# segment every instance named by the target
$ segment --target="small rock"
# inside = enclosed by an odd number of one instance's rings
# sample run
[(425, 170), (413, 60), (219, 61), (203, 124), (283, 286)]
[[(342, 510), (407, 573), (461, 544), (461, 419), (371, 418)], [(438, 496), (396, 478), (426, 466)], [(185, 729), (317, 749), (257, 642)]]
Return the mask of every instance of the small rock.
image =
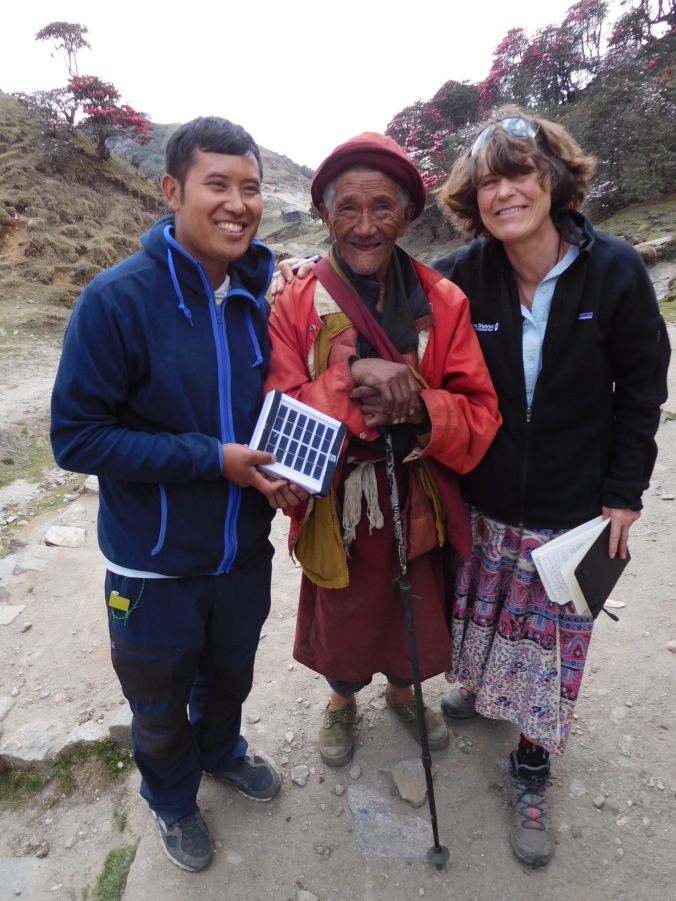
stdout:
[(345, 790), (345, 786), (341, 784), (336, 784), (333, 789), (334, 793), (337, 797), (340, 797), (344, 794)]
[(414, 807), (419, 808), (425, 803), (427, 792), (425, 772), (420, 758), (402, 761), (392, 767), (391, 774), (394, 783), (400, 796)]
[(307, 783), (309, 778), (310, 772), (309, 768), (305, 765), (298, 765), (293, 768), (291, 772), (291, 778), (294, 783), (302, 787), (304, 787)]
[(628, 700), (626, 701), (625, 702), (625, 706), (629, 708), (632, 708), (634, 703)]
[(572, 825), (570, 829), (571, 835), (575, 838), (581, 838), (583, 833), (581, 827), (577, 825)]
[(354, 765), (350, 770), (350, 777), (354, 780), (359, 779), (362, 773), (362, 769), (359, 765)]
[(248, 714), (247, 719), (250, 724), (254, 724), (260, 721), (260, 716), (256, 714)]
[(288, 731), (285, 735), (285, 739), (288, 744), (291, 744), (294, 740), (295, 735), (293, 731)]
[(97, 476), (90, 475), (84, 482), (84, 493), (98, 494), (99, 490), (99, 485)]
[(601, 794), (593, 799), (593, 804), (598, 810), (602, 809), (605, 804), (605, 797)]
[(311, 892), (306, 890), (302, 890), (297, 892), (296, 901), (319, 901), (319, 897)]
[(648, 817), (644, 817), (642, 821), (644, 826), (646, 827), (646, 828), (651, 826), (651, 819)]
[(668, 650), (676, 653), (676, 640), (671, 640), (667, 645)]
[(32, 628), (32, 623), (30, 622), (25, 622), (21, 628), (21, 633), (24, 633), (28, 631)]
[(46, 545), (52, 546), (76, 548), (81, 547), (85, 544), (86, 538), (86, 533), (84, 529), (70, 526), (51, 526), (47, 531), (45, 535), (44, 541)]

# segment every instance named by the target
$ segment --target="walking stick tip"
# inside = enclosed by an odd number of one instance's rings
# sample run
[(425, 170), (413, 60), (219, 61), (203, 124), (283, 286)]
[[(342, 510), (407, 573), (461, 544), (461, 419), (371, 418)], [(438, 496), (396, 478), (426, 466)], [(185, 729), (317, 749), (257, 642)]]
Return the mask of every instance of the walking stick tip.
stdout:
[(444, 868), (450, 857), (450, 853), (447, 847), (441, 845), (437, 845), (432, 847), (428, 850), (426, 859), (428, 863), (433, 864), (440, 870)]

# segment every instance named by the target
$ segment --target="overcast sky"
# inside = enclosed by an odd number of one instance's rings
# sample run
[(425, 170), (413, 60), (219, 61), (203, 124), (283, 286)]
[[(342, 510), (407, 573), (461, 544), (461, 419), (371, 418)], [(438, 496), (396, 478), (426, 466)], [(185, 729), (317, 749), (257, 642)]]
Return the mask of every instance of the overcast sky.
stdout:
[(574, 0), (337, 0), (250, 0), (164, 4), (131, 0), (11, 0), (3, 12), (0, 52), (0, 90), (8, 93), (65, 86), (67, 75), (65, 64), (49, 42), (35, 42), (34, 34), (52, 21), (85, 24), (91, 49), (79, 53), (79, 74), (93, 74), (116, 85), (122, 100), (159, 123), (183, 122), (199, 115), (219, 114), (244, 126), (261, 145), (314, 168), (339, 143), (366, 130), (382, 132), (396, 112), (419, 99), (428, 100), (447, 79), (480, 81), (488, 74), (494, 49), (511, 27), (524, 27), (528, 32), (561, 21)]

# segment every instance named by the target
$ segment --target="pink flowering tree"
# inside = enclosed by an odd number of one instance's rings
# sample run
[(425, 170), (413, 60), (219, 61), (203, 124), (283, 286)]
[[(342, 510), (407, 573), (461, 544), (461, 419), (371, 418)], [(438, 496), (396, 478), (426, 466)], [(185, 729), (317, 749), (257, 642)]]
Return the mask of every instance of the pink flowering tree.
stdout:
[(111, 155), (106, 141), (114, 135), (124, 136), (141, 145), (148, 143), (151, 138), (151, 126), (146, 116), (126, 104), (119, 104), (120, 94), (113, 84), (104, 82), (96, 76), (76, 76), (69, 81), (69, 88), (78, 106), (81, 107), (85, 118), (79, 123), (80, 127), (93, 135), (97, 143), (97, 154), (102, 161)]
[(445, 83), (430, 101), (419, 101), (405, 108), (393, 118), (387, 126), (386, 133), (395, 139), (413, 160), (421, 173), (428, 189), (436, 188), (447, 176), (449, 165), (449, 140), (456, 130), (478, 119), (479, 101), (479, 91), (477, 86), (452, 80)]

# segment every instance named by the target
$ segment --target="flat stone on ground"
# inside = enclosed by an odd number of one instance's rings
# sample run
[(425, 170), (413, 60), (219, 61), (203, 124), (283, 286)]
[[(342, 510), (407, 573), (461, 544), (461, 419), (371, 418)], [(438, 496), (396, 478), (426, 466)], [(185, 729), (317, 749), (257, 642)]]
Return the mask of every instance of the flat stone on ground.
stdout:
[(432, 840), (431, 824), (414, 815), (405, 816), (400, 808), (395, 811), (390, 801), (361, 785), (353, 785), (348, 788), (348, 805), (354, 819), (357, 836), (360, 844), (365, 853), (383, 857), (403, 859), (424, 859)]
[(9, 606), (0, 607), (0, 625), (8, 625), (24, 610), (26, 605), (7, 605)]

